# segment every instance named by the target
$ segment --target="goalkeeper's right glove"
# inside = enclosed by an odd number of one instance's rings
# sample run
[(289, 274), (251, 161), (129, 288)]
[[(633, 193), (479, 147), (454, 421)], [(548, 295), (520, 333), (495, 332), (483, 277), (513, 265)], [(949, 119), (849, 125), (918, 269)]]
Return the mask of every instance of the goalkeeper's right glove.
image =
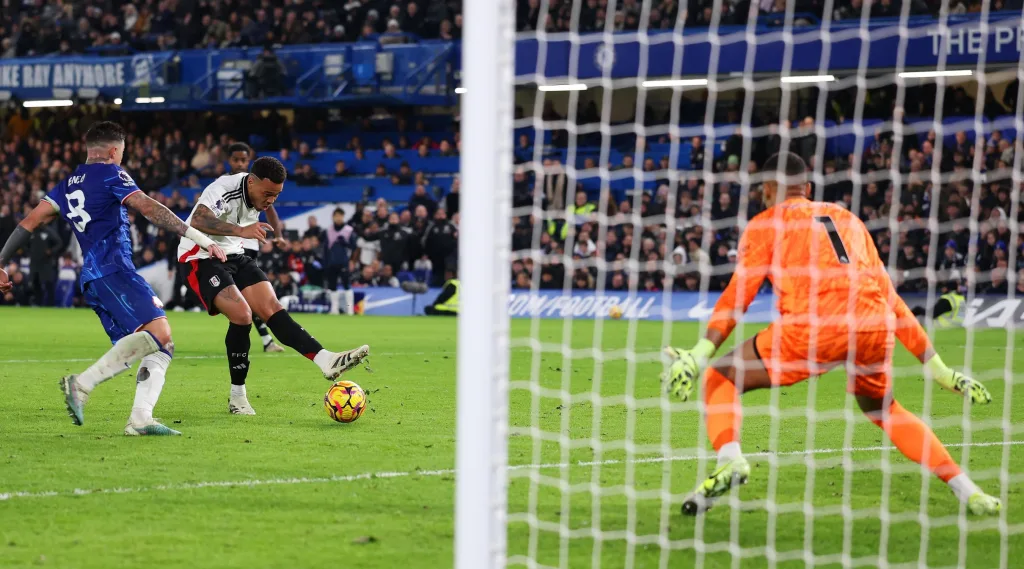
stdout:
[(706, 339), (701, 339), (692, 349), (686, 350), (670, 347), (666, 347), (664, 351), (672, 360), (669, 370), (661, 376), (666, 385), (666, 391), (685, 402), (689, 399), (697, 379), (716, 350), (716, 348), (712, 342)]
[(946, 366), (937, 353), (925, 363), (925, 369), (939, 385), (948, 390), (957, 393), (970, 400), (972, 404), (986, 404), (991, 402), (992, 398), (987, 388), (980, 382)]

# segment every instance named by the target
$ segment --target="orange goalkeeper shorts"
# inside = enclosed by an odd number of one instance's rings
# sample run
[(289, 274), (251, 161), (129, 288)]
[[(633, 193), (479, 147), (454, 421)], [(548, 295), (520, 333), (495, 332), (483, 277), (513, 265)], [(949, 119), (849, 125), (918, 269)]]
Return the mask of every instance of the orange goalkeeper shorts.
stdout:
[(847, 391), (853, 394), (877, 398), (883, 398), (891, 389), (892, 354), (894, 347), (894, 334), (889, 330), (873, 331), (853, 331), (844, 327), (814, 327), (807, 325), (776, 322), (757, 334), (754, 341), (755, 350), (767, 369), (771, 382), (777, 386), (787, 386), (825, 373), (839, 366), (847, 367)]

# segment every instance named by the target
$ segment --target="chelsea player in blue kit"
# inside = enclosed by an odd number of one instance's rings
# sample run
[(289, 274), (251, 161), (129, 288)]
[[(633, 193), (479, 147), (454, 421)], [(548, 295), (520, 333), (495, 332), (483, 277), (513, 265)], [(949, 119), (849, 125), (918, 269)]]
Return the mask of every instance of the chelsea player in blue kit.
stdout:
[(83, 253), (83, 266), (80, 281), (85, 301), (96, 313), (114, 346), (83, 373), (64, 377), (61, 382), (67, 407), (74, 424), (81, 425), (84, 420), (84, 407), (91, 392), (97, 385), (128, 369), (137, 361), (142, 360), (137, 374), (137, 388), (132, 410), (125, 429), (125, 435), (180, 435), (153, 419), (153, 410), (161, 392), (173, 352), (171, 330), (159, 299), (146, 281), (137, 274), (132, 259), (132, 244), (126, 206), (133, 208), (156, 226), (189, 238), (215, 258), (225, 260), (224, 252), (208, 237), (187, 225), (168, 209), (143, 193), (127, 172), (120, 167), (125, 145), (125, 130), (114, 122), (100, 122), (91, 127), (85, 137), (88, 159), (68, 178), (53, 188), (18, 226), (0, 252), (0, 293), (10, 289), (12, 284), (3, 268), (16, 252), (28, 243), (31, 233), (59, 215), (72, 224)]

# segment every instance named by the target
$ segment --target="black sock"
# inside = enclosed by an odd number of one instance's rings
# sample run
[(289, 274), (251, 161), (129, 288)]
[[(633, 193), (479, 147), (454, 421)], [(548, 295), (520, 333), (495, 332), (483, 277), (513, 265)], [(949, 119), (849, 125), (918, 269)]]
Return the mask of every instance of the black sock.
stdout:
[(245, 385), (247, 375), (249, 367), (249, 359), (248, 354), (250, 347), (250, 338), (251, 324), (239, 325), (230, 322), (225, 339), (225, 343), (228, 359), (230, 376), (232, 385)]
[(267, 320), (267, 324), (277, 339), (283, 344), (295, 350), (309, 359), (313, 359), (323, 346), (302, 327), (294, 321), (286, 310), (279, 310)]
[(266, 324), (257, 316), (253, 314), (253, 324), (257, 329), (260, 336), (263, 337), (270, 335), (270, 332)]

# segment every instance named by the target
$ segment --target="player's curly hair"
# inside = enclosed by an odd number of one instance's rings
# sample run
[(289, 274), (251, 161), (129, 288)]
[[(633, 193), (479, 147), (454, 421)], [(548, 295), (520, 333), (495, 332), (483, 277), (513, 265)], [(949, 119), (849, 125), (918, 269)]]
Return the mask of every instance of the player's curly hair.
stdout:
[(107, 145), (125, 141), (127, 132), (120, 124), (110, 121), (101, 121), (91, 126), (86, 133), (84, 138), (87, 146)]
[(287, 172), (283, 164), (275, 158), (266, 156), (257, 159), (253, 162), (249, 172), (259, 178), (268, 180), (276, 184), (285, 182), (287, 176)]
[(247, 144), (243, 142), (235, 142), (228, 146), (227, 150), (229, 155), (238, 152), (245, 152), (251, 156), (253, 153), (252, 148)]

